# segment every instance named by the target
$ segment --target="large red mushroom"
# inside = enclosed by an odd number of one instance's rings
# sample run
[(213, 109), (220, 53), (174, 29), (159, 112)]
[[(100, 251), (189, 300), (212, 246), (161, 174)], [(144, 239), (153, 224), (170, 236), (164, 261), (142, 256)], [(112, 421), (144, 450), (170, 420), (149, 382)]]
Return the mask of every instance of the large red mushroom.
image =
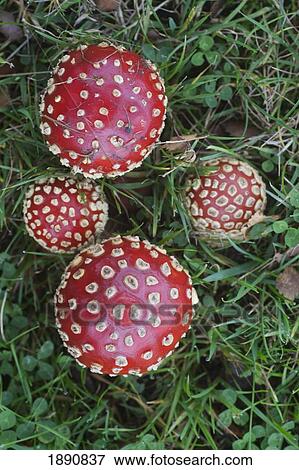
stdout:
[(81, 45), (75, 50), (68, 51), (60, 60), (55, 68), (41, 99), (41, 128), (51, 152), (59, 157), (61, 163), (88, 177), (97, 178), (104, 176), (113, 177), (121, 175), (139, 166), (158, 140), (163, 129), (166, 112), (167, 99), (165, 93), (164, 83), (155, 66), (149, 61), (134, 52), (128, 51), (123, 47), (104, 42), (93, 45)]
[(38, 180), (28, 188), (24, 202), (24, 218), (27, 231), (43, 248), (55, 252), (72, 252), (95, 241), (96, 237), (102, 233), (108, 218), (108, 206), (104, 195), (101, 189), (95, 182), (86, 180), (78, 181), (68, 177), (51, 177)]
[(197, 234), (201, 237), (217, 242), (230, 238), (238, 240), (243, 240), (248, 229), (257, 223), (263, 221), (266, 204), (266, 196), (265, 185), (261, 177), (255, 169), (247, 163), (234, 159), (223, 158), (212, 160), (204, 163), (203, 168), (209, 173), (204, 176), (190, 176), (187, 181), (184, 198), (191, 222)]
[(100, 374), (121, 375), (133, 374), (140, 375), (157, 368), (163, 358), (171, 354), (190, 326), (192, 315), (192, 304), (196, 303), (197, 297), (189, 275), (174, 257), (168, 256), (165, 250), (132, 236), (118, 236), (83, 250), (74, 259), (67, 268), (55, 296), (56, 322), (61, 338), (68, 351), (80, 365)]

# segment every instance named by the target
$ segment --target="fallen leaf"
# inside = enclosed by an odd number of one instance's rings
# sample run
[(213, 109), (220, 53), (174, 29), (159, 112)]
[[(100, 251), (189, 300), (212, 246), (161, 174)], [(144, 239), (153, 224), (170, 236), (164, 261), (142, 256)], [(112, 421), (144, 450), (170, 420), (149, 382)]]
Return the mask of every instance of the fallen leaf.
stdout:
[(148, 32), (148, 39), (153, 43), (155, 43), (159, 41), (163, 38), (162, 34), (158, 31), (153, 29), (150, 29)]
[(174, 157), (178, 160), (180, 160), (188, 164), (192, 163), (197, 159), (197, 155), (195, 151), (192, 149), (188, 149), (182, 154), (176, 157)]
[(288, 267), (279, 275), (276, 282), (276, 286), (279, 292), (286, 298), (290, 300), (294, 300), (295, 298), (299, 296), (299, 272), (295, 269), (291, 267)]
[(11, 103), (11, 99), (8, 93), (9, 92), (3, 91), (5, 90), (0, 90), (0, 108), (9, 106)]
[(210, 9), (210, 14), (212, 18), (215, 18), (220, 15), (221, 11), (224, 9), (225, 5), (225, 1), (223, 0), (214, 0), (216, 1), (212, 2)]
[(23, 37), (23, 31), (21, 27), (16, 24), (15, 16), (11, 13), (3, 10), (0, 10), (0, 33), (8, 40), (12, 42), (21, 40)]
[(120, 3), (120, 0), (96, 0), (96, 5), (98, 8), (100, 10), (104, 12), (110, 12), (115, 10), (119, 7)]
[(227, 135), (233, 137), (242, 137), (249, 138), (259, 134), (259, 131), (255, 126), (251, 125), (248, 126), (245, 132), (245, 123), (241, 120), (231, 119), (222, 123), (217, 126), (214, 132), (220, 135), (220, 134)]
[(267, 266), (267, 269), (270, 270), (276, 265), (280, 263), (281, 263), (282, 259), (285, 261), (299, 255), (299, 245), (295, 245), (297, 246), (290, 248), (286, 251), (283, 253), (278, 252), (276, 253), (275, 254), (270, 262)]
[(0, 65), (0, 76), (6, 76), (17, 73), (20, 69), (20, 64), (18, 60), (14, 58), (12, 61), (13, 62), (7, 62), (2, 64), (4, 65)]
[(182, 152), (188, 149), (190, 142), (200, 138), (195, 134), (190, 134), (188, 135), (184, 135), (178, 136), (171, 138), (171, 140), (164, 143), (161, 147), (171, 152)]

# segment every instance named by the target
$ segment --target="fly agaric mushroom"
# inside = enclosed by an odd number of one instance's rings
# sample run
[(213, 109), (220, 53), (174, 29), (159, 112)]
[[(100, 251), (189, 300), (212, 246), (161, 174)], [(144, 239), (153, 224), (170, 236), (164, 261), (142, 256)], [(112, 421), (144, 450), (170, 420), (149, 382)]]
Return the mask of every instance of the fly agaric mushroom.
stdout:
[(85, 249), (78, 254), (66, 269), (55, 297), (56, 324), (61, 337), (68, 351), (82, 367), (88, 367), (93, 373), (116, 375), (125, 375), (129, 374), (140, 375), (157, 368), (164, 357), (169, 356), (190, 327), (192, 315), (192, 304), (196, 303), (197, 297), (190, 277), (174, 257), (167, 255), (165, 250), (132, 236), (118, 236)]
[(108, 206), (102, 191), (95, 183), (87, 180), (80, 182), (68, 177), (42, 178), (30, 186), (25, 196), (24, 205), (24, 220), (28, 232), (43, 248), (55, 252), (71, 252), (94, 241), (96, 236), (103, 232), (108, 216)]
[(166, 115), (167, 100), (163, 81), (154, 65), (137, 54), (126, 50), (122, 47), (103, 42), (96, 45), (82, 45), (75, 50), (68, 51), (60, 60), (55, 68), (41, 99), (41, 131), (46, 137), (49, 148), (54, 155), (58, 155), (62, 164), (72, 168), (74, 172), (81, 172), (87, 177), (97, 178), (105, 176), (110, 177), (121, 175), (141, 165), (144, 158), (150, 153), (162, 132)]
[(244, 239), (247, 229), (263, 220), (263, 214), (266, 204), (266, 198), (265, 185), (261, 177), (253, 167), (241, 161), (224, 158), (206, 162), (203, 167), (211, 171), (205, 176), (192, 176), (188, 179), (185, 194), (185, 200), (192, 224), (196, 233), (206, 239), (223, 240), (228, 237), (238, 240)]

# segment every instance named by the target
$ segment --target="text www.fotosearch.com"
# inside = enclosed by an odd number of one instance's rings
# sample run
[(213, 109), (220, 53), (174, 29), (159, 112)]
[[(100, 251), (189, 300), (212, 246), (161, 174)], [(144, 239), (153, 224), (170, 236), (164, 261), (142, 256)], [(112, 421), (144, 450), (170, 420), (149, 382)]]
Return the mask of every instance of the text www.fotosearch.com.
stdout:
[(172, 466), (176, 465), (189, 466), (240, 466), (253, 466), (253, 459), (249, 456), (230, 456), (220, 457), (215, 454), (207, 456), (195, 456), (191, 457), (187, 456), (177, 456), (177, 457), (166, 455), (160, 455), (152, 454), (149, 456), (114, 456), (114, 461), (115, 465), (120, 467), (125, 466)]

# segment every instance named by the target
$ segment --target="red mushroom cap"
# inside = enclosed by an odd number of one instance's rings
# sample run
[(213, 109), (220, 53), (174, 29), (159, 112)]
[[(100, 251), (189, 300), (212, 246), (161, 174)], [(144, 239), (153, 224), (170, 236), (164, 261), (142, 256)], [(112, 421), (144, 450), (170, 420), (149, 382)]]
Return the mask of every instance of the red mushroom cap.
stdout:
[(41, 131), (45, 135), (51, 152), (59, 156), (61, 163), (88, 177), (97, 178), (104, 176), (113, 177), (123, 174), (139, 166), (152, 149), (164, 128), (167, 100), (163, 81), (154, 65), (137, 54), (126, 50), (122, 47), (103, 42), (97, 45), (84, 45), (75, 50), (68, 51), (60, 60), (48, 82), (47, 88), (42, 96), (40, 109), (41, 113)]
[(185, 198), (191, 221), (196, 231), (200, 234), (209, 236), (213, 238), (224, 238), (228, 236), (237, 239), (242, 239), (247, 229), (262, 220), (264, 211), (266, 204), (266, 198), (265, 185), (256, 170), (248, 164), (241, 161), (224, 158), (206, 162), (204, 168), (217, 167), (217, 170), (212, 170), (207, 176), (191, 177), (187, 182)]
[(96, 236), (103, 232), (108, 216), (108, 207), (103, 193), (97, 184), (90, 181), (77, 181), (67, 177), (41, 179), (29, 187), (24, 199), (24, 220), (28, 232), (43, 248), (55, 252), (71, 252), (83, 246), (94, 242)]
[(192, 304), (198, 299), (192, 285), (191, 278), (174, 257), (168, 256), (164, 250), (136, 237), (125, 237), (117, 236), (81, 251), (67, 267), (55, 297), (57, 327), (63, 341), (69, 352), (81, 366), (87, 367), (93, 372), (101, 374), (123, 375), (132, 374), (139, 375), (156, 368), (163, 358), (171, 354), (190, 326), (192, 315)]

